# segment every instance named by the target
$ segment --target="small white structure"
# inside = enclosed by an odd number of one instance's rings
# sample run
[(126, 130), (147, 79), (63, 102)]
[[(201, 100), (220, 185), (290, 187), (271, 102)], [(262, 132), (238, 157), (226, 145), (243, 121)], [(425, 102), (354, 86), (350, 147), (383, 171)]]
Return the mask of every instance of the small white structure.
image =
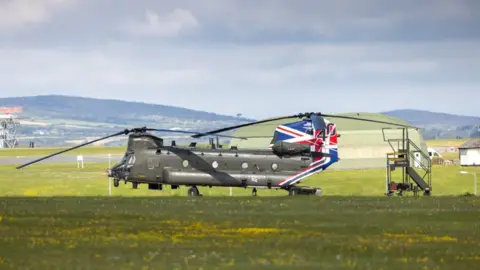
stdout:
[(414, 155), (415, 159), (414, 160), (414, 167), (417, 168), (421, 168), (422, 160), (421, 153), (419, 152), (415, 152)]
[(480, 138), (472, 138), (459, 147), (460, 163), (461, 166), (480, 166)]
[(84, 160), (82, 155), (78, 155), (77, 158), (77, 168), (84, 168)]
[(431, 160), (433, 157), (437, 157), (441, 158), (442, 156), (436, 149), (429, 147), (428, 148), (428, 153), (430, 157)]

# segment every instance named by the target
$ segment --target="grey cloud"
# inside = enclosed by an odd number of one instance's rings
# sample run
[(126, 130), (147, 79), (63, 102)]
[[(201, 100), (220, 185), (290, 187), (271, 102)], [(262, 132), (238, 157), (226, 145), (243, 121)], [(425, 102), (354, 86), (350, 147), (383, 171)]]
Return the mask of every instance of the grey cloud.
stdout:
[[(347, 1), (242, 1), (210, 0), (206, 6), (205, 1), (189, 0), (167, 1), (86, 0), (68, 8), (49, 10), (49, 20), (7, 32), (0, 32), (0, 95), (65, 94), (153, 102), (231, 114), (241, 112), (248, 116), (261, 117), (308, 110), (337, 111), (377, 111), (408, 106), (412, 107), (461, 113), (478, 114), (478, 106), (472, 98), (460, 105), (444, 106), (455, 95), (466, 95), (477, 89), (478, 94), (480, 63), (480, 37), (477, 25), (479, 19), (471, 15), (480, 2), (466, 1), (398, 1), (365, 0)], [(152, 19), (149, 30), (145, 32), (146, 12), (163, 16), (177, 9), (190, 16), (179, 16), (162, 28), (161, 20)], [(129, 22), (137, 22), (128, 34), (124, 31)], [(182, 18), (187, 18), (187, 31), (181, 27)], [(378, 102), (371, 97), (383, 100)]]
[(43, 23), (49, 21), (56, 12), (59, 12), (63, 9), (70, 8), (75, 4), (76, 0), (3, 0), (0, 4), (0, 30), (9, 29), (16, 29), (25, 25)]
[[(337, 1), (317, 0), (300, 0), (296, 1), (282, 0), (265, 0), (261, 1), (247, 0), (211, 0), (207, 2), (193, 0), (161, 1), (145, 0), (141, 1), (117, 0), (86, 0), (80, 2), (64, 16), (59, 10), (53, 19), (32, 31), (17, 37), (17, 41), (24, 40), (73, 46), (81, 40), (97, 44), (108, 39), (120, 40), (130, 38), (124, 33), (125, 25), (144, 20), (146, 12), (162, 16), (181, 9), (189, 16), (190, 25), (201, 25), (172, 42), (203, 42), (207, 41), (220, 42), (263, 42), (282, 41), (295, 42), (300, 39), (315, 41), (337, 41), (342, 42), (358, 40), (424, 40), (444, 39), (450, 37), (480, 37), (480, 32), (477, 27), (480, 23), (480, 18), (474, 15), (480, 8), (480, 1), (470, 0), (426, 0), (422, 1), (406, 0), (402, 1), (384, 0), (341, 0)], [(181, 23), (172, 23), (168, 26), (161, 27), (158, 23), (154, 31), (158, 33), (173, 31), (167, 29), (177, 29)]]
[[(430, 98), (432, 108), (444, 109), (439, 91), (471, 91), (480, 84), (478, 76), (480, 52), (474, 48), (480, 47), (480, 42), (450, 42), (452, 43), (394, 44), (349, 44), (341, 46), (300, 44), (294, 45), (222, 45), (207, 47), (163, 45), (147, 49), (135, 43), (114, 43), (88, 51), (60, 50), (56, 49), (42, 50), (0, 49), (0, 89), (15, 89), (16, 94), (58, 93), (144, 101), (175, 105), (232, 114), (242, 112), (246, 115), (258, 117), (294, 110), (302, 110), (306, 107), (320, 106), (328, 111), (380, 109), (387, 105), (373, 101), (372, 97), (389, 99), (388, 95), (396, 92), (419, 95), (418, 91), (436, 91)], [(231, 102), (215, 102), (215, 107), (211, 107), (211, 97), (228, 97)], [(399, 106), (403, 100), (396, 97), (390, 102), (388, 106)], [(425, 106), (424, 101), (413, 98), (411, 106)], [(359, 91), (367, 96), (353, 99)], [(462, 103), (462, 108), (451, 108), (457, 110), (469, 108)], [(285, 108), (278, 108), (277, 104), (285, 104)], [(12, 95), (9, 91), (1, 95)], [(461, 51), (464, 57), (457, 57)], [(247, 112), (244, 105), (249, 103)], [(327, 98), (332, 102), (325, 102)]]
[(197, 20), (190, 11), (178, 8), (166, 14), (159, 14), (150, 10), (147, 10), (145, 16), (145, 21), (129, 21), (121, 28), (129, 34), (136, 36), (155, 37), (174, 37), (185, 31), (189, 31), (198, 27), (199, 25)]
[(478, 1), (466, 0), (462, 1), (434, 0), (416, 1), (412, 0), (400, 1), (370, 0), (310, 1), (304, 0), (295, 1), (281, 0), (249, 1), (231, 1), (213, 0), (207, 5), (199, 1), (185, 0), (187, 1), (176, 1), (170, 4), (158, 4), (159, 9), (171, 9), (174, 4), (190, 10), (202, 22), (218, 29), (225, 29), (223, 33), (239, 39), (259, 38), (259, 35), (282, 35), (293, 38), (298, 37), (307, 37), (319, 39), (340, 39), (353, 35), (365, 35), (377, 39), (407, 25), (414, 24), (417, 31), (421, 31), (422, 27), (429, 29), (432, 24), (438, 27), (452, 28), (452, 22), (476, 23), (480, 20), (473, 15), (480, 5)]

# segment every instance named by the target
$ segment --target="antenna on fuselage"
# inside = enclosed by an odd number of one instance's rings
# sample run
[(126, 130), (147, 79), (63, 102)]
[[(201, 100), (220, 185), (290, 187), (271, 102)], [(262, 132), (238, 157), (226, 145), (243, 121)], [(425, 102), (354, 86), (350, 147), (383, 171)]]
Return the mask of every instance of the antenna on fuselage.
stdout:
[(211, 148), (214, 149), (216, 148), (214, 141), (214, 138), (209, 138), (209, 143)]

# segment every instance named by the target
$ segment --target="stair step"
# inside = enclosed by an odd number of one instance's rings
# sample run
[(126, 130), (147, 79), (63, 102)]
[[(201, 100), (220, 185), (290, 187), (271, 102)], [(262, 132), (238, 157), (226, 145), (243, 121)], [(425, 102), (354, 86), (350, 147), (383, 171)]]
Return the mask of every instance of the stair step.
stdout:
[(396, 162), (401, 161), (406, 161), (406, 158), (388, 158), (388, 160)]
[(390, 156), (393, 155), (404, 155), (407, 153), (405, 152), (391, 152), (389, 153), (386, 154)]

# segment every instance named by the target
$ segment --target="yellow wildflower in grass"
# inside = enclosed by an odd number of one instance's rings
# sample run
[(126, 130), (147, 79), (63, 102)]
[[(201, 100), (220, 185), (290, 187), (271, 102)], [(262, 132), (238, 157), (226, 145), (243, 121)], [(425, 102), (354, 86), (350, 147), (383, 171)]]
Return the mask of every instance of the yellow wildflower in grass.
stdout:
[(425, 263), (430, 261), (431, 260), (427, 257), (402, 257), (396, 260), (402, 263), (413, 263), (411, 262), (420, 263)]
[(180, 221), (176, 220), (165, 220), (159, 223), (161, 223), (171, 225), (180, 225), (181, 223)]
[(443, 236), (439, 237), (435, 236), (425, 236), (423, 239), (428, 242), (456, 242), (457, 240), (458, 239), (448, 236)]
[(397, 234), (387, 233), (382, 234), (387, 237), (394, 238), (407, 238), (412, 237), (412, 234)]
[(231, 229), (225, 229), (221, 230), (221, 232), (226, 233), (237, 233), (245, 235), (260, 234), (265, 234), (278, 233), (283, 231), (277, 228), (233, 228)]
[(24, 196), (36, 196), (38, 195), (37, 191), (33, 190), (27, 190), (25, 191), (24, 192)]
[(406, 239), (407, 242), (412, 243), (416, 241), (415, 239), (419, 239), (419, 241), (428, 242), (455, 242), (459, 241), (455, 238), (450, 236), (432, 236), (420, 234), (398, 234), (384, 233), (383, 236), (390, 238), (402, 239)]

